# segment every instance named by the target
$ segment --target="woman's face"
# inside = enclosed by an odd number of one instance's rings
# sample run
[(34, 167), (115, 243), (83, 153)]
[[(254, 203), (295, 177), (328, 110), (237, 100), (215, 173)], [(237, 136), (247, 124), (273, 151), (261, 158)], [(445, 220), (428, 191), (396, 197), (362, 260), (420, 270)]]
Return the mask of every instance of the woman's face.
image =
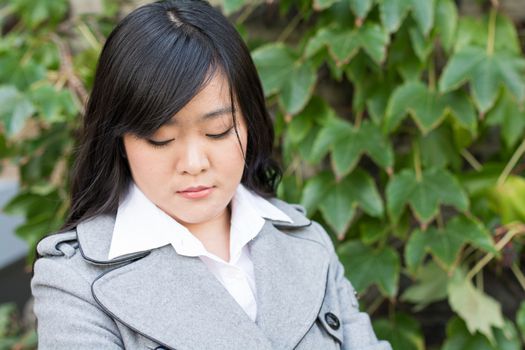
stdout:
[[(195, 224), (205, 223), (223, 215), (242, 177), (244, 166), (243, 154), (234, 128), (229, 91), (228, 80), (218, 71), (208, 84), (185, 106), (173, 117), (172, 122), (160, 127), (149, 139), (142, 139), (127, 133), (123, 139), (126, 153), (134, 182), (154, 204), (180, 223), (189, 228)], [(247, 131), (245, 119), (240, 110), (236, 107), (237, 128), (243, 149), (246, 153), (247, 139)], [(212, 188), (201, 193), (185, 194), (179, 192), (198, 185)]]

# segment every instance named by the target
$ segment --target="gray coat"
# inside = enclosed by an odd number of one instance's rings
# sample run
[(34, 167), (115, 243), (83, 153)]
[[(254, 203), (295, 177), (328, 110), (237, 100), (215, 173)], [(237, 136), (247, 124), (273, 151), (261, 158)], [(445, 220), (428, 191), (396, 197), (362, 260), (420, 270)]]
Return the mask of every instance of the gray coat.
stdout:
[(73, 231), (52, 235), (42, 240), (37, 248), (42, 257), (35, 264), (31, 287), (35, 300), (34, 309), (38, 324), (37, 330), (40, 349), (174, 349), (181, 350), (200, 349), (229, 350), (314, 349), (391, 350), (389, 343), (377, 340), (367, 314), (359, 311), (353, 287), (345, 277), (343, 267), (339, 261), (330, 238), (321, 226), (305, 216), (304, 208), (273, 198), (271, 202), (290, 216), (294, 223), (275, 221), (267, 219), (261, 231), (249, 244), (254, 266), (258, 310), (256, 322), (252, 321), (199, 258), (178, 255), (170, 245), (107, 260), (115, 216), (100, 216), (82, 223)]

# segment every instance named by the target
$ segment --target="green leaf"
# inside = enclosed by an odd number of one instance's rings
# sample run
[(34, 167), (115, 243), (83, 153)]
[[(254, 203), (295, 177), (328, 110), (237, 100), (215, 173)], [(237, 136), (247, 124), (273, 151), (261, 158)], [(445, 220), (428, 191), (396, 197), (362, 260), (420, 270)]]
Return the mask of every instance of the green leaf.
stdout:
[(390, 247), (386, 246), (376, 249), (364, 245), (360, 242), (356, 241), (349, 241), (338, 246), (337, 251), (341, 261), (345, 268), (346, 275), (353, 285), (357, 292), (362, 292), (372, 284), (376, 284), (383, 295), (393, 298), (397, 293), (399, 278), (400, 263), (398, 253)]
[(386, 132), (390, 132), (396, 129), (408, 113), (411, 116), (424, 135), (439, 125), (445, 117), (447, 112), (447, 107), (446, 100), (436, 92), (429, 91), (425, 85), (418, 81), (410, 81), (398, 87), (393, 93), (388, 103), (385, 117), (382, 129)]
[(360, 221), (359, 228), (361, 240), (365, 245), (370, 245), (388, 236), (388, 226), (384, 225), (384, 223), (379, 220), (366, 217)]
[(515, 175), (509, 175), (504, 183), (499, 186), (496, 184), (489, 188), (488, 195), (491, 202), (491, 209), (495, 212), (499, 214), (503, 225), (516, 221), (523, 222), (525, 221), (525, 178)]
[(332, 150), (332, 166), (338, 178), (342, 178), (353, 170), (361, 156), (366, 153), (378, 164), (383, 168), (388, 169), (392, 167), (394, 159), (393, 150), (391, 145), (382, 134), (378, 127), (369, 121), (364, 121), (359, 128), (353, 127), (348, 123), (337, 118), (329, 121), (319, 133), (313, 148), (315, 154), (324, 155), (328, 150)]
[(392, 319), (380, 319), (373, 322), (373, 328), (378, 338), (384, 340), (388, 341), (393, 349), (414, 350), (423, 350), (425, 349), (423, 336), (419, 322), (410, 316), (403, 313), (395, 313)]
[(68, 2), (65, 0), (40, 0), (36, 2), (31, 0), (14, 0), (12, 5), (14, 10), (20, 15), (24, 23), (31, 28), (34, 28), (45, 21), (48, 21), (55, 24), (64, 17), (68, 8)]
[(439, 229), (432, 227), (425, 231), (417, 229), (413, 232), (407, 243), (405, 250), (405, 258), (407, 266), (411, 272), (416, 273), (419, 267), (423, 261), (426, 253), (430, 253), (436, 262), (444, 269), (449, 271), (453, 268), (457, 261), (459, 252), (468, 243), (487, 252), (497, 253), (488, 230), (479, 222), (473, 221), (462, 216), (456, 216), (448, 222), (445, 228)]
[(411, 8), (413, 1), (411, 0), (380, 0), (379, 4), (381, 19), (384, 27), (391, 33), (397, 31), (401, 25), (402, 22), (408, 13)]
[(453, 140), (452, 132), (448, 127), (448, 125), (442, 124), (441, 126), (431, 131), (427, 134), (418, 137), (419, 147), (421, 154), (421, 158), (424, 168), (429, 168), (433, 167), (440, 168), (444, 168), (448, 165), (452, 165), (454, 169), (458, 169), (462, 162), (460, 156), (459, 151)]
[(330, 7), (335, 3), (341, 1), (339, 0), (314, 0), (313, 3), (313, 8), (318, 11), (320, 11)]
[[(356, 208), (359, 207), (365, 212), (371, 216), (379, 218), (383, 216), (383, 203), (375, 185), (374, 180), (365, 172), (357, 168), (353, 173), (349, 175), (339, 182), (332, 180), (330, 187), (320, 202), (319, 207), (326, 221), (334, 230), (340, 239), (343, 237), (348, 229), (351, 221), (354, 217)], [(324, 185), (319, 192), (325, 190)]]
[[(489, 28), (489, 16), (485, 15), (480, 18), (476, 18), (464, 16), (460, 18), (454, 49), (457, 52), (468, 46), (476, 46), (482, 48), (487, 48)], [(501, 10), (496, 15), (494, 42), (494, 52), (504, 52), (518, 55), (521, 54), (521, 47), (515, 25)]]
[(505, 91), (493, 109), (488, 112), (486, 121), (488, 125), (500, 125), (500, 130), (506, 145), (509, 149), (515, 146), (518, 141), (522, 139), (525, 131), (525, 106), (518, 103), (515, 98), (506, 91)]
[(20, 132), (25, 125), (28, 118), (35, 112), (35, 108), (29, 99), (23, 94), (17, 90), (14, 86), (5, 85), (0, 87), (0, 122), (4, 125), (7, 136), (10, 137)]
[(228, 16), (237, 11), (246, 3), (246, 0), (222, 0), (222, 5), (224, 13), (224, 14)]
[(471, 334), (467, 328), (464, 321), (457, 317), (453, 317), (447, 324), (447, 337), (442, 350), (520, 350), (521, 346), (512, 322), (506, 321), (503, 330), (497, 329), (495, 331), (496, 344), (492, 345), (486, 337), (479, 333)]
[(436, 29), (441, 40), (441, 43), (444, 49), (448, 52), (450, 52), (454, 43), (454, 39), (456, 32), (458, 24), (458, 13), (457, 8), (453, 0), (437, 0), (436, 2), (435, 23)]
[(421, 32), (426, 36), (433, 27), (434, 17), (434, 9), (435, 7), (434, 0), (427, 0), (423, 1), (417, 0), (379, 0), (381, 20), (384, 27), (391, 33), (397, 31), (401, 25), (404, 19), (410, 10), (412, 11), (412, 16), (420, 28)]
[(430, 169), (423, 172), (419, 180), (413, 170), (409, 169), (404, 169), (393, 177), (389, 182), (386, 189), (387, 205), (388, 211), (392, 221), (397, 222), (406, 204), (409, 204), (418, 220), (423, 223), (427, 223), (435, 217), (439, 210), (439, 204), (445, 204), (451, 205), (462, 211), (467, 211), (469, 204), (468, 197), (454, 176), (445, 170), (441, 169)]
[(470, 86), (474, 100), (479, 110), (484, 113), (490, 109), (494, 104), (502, 86), (506, 86), (519, 101), (525, 100), (525, 80), (524, 76), (525, 68), (525, 58), (503, 52), (495, 52), (492, 54), (488, 54), (485, 49), (477, 47), (465, 47), (460, 51), (455, 53), (453, 57), (448, 62), (440, 78), (439, 85), (440, 91), (443, 93), (456, 89), (469, 80)]
[(356, 29), (347, 29), (333, 25), (329, 27), (322, 27), (308, 42), (305, 48), (304, 54), (306, 58), (310, 57), (326, 46), (338, 66), (346, 65), (362, 48), (379, 66), (383, 62), (386, 56), (386, 47), (389, 42), (389, 37), (387, 32), (379, 25), (367, 22), (362, 26)]
[(435, 0), (427, 0), (423, 1), (419, 0), (412, 0), (412, 16), (415, 20), (419, 27), (422, 33), (427, 36), (433, 27), (434, 23)]
[(349, 0), (351, 11), (355, 14), (357, 18), (364, 19), (367, 15), (371, 9), (374, 1), (372, 0)]
[(331, 173), (327, 171), (323, 171), (307, 180), (302, 193), (302, 197), (300, 202), (305, 208), (311, 217), (316, 211), (319, 203), (327, 194), (333, 185), (333, 177)]
[(312, 95), (316, 80), (316, 71), (310, 62), (301, 63), (296, 61), (293, 66), (293, 67), (282, 87), (281, 95), (279, 95), (280, 101), (287, 112), (292, 115), (297, 113), (302, 110)]
[(400, 300), (417, 304), (415, 305), (414, 311), (419, 311), (426, 307), (429, 304), (438, 301), (443, 300), (447, 298), (447, 290), (448, 274), (432, 261), (430, 261), (419, 269), (415, 275), (416, 283), (407, 288), (400, 297)]
[(501, 328), (505, 326), (500, 303), (496, 300), (474, 287), (471, 281), (466, 279), (463, 273), (458, 269), (453, 276), (448, 285), (449, 299), (449, 303), (451, 307), (466, 323), (467, 328), (472, 335), (478, 331), (487, 337), (493, 344), (495, 341), (492, 327)]
[(279, 91), (288, 79), (290, 75), (290, 71), (294, 65), (295, 58), (292, 52), (283, 43), (276, 43), (274, 44), (268, 44), (258, 48), (252, 52), (252, 57), (260, 75), (265, 95), (265, 96), (269, 96)]
[(77, 109), (74, 103), (70, 90), (56, 90), (51, 84), (44, 84), (29, 92), (29, 96), (36, 109), (40, 113), (44, 120), (50, 123), (57, 122), (62, 122), (75, 116), (77, 112)]

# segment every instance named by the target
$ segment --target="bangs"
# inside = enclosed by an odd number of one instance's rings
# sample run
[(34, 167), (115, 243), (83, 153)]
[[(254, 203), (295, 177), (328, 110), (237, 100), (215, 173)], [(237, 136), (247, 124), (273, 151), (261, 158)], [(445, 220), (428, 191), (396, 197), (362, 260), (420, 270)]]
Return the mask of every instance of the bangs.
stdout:
[(119, 71), (114, 87), (119, 90), (120, 101), (116, 101), (114, 113), (117, 137), (130, 132), (140, 137), (148, 137), (169, 120), (193, 98), (207, 83), (221, 65), (219, 55), (209, 39), (195, 27), (177, 22), (172, 12), (165, 12), (162, 14), (170, 19), (170, 23), (151, 21), (152, 17), (146, 18), (139, 30), (131, 34), (131, 38), (126, 35), (120, 36), (127, 46), (123, 47), (114, 63)]

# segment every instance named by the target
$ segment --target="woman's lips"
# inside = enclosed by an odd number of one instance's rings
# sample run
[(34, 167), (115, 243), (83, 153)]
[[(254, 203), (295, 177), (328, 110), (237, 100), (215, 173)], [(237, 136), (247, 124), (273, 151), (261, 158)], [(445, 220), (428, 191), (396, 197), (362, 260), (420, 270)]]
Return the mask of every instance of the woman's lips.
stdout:
[(196, 191), (182, 191), (176, 192), (185, 198), (192, 199), (196, 199), (203, 198), (207, 196), (212, 192), (213, 188), (214, 187), (208, 187), (210, 188), (206, 188)]

